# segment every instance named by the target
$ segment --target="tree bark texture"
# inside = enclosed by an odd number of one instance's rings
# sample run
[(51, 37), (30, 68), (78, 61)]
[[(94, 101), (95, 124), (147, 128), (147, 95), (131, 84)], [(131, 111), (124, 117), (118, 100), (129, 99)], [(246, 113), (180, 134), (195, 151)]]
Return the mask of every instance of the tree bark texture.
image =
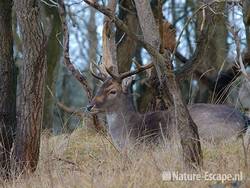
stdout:
[(14, 5), (20, 30), (20, 35), (21, 35), (23, 55), (21, 73), (20, 114), (18, 114), (17, 121), (17, 126), (16, 137), (14, 145), (14, 160), (16, 161), (15, 168), (18, 174), (20, 172), (24, 173), (35, 171), (37, 165), (39, 156), (40, 136), (43, 115), (44, 97), (45, 90), (44, 89), (46, 69), (46, 42), (39, 16), (39, 8), (36, 0), (15, 0)]
[[(116, 34), (116, 43), (118, 43), (117, 48), (117, 56), (118, 72), (121, 73), (125, 72), (130, 70), (132, 62), (132, 59), (135, 55), (135, 53), (137, 45), (136, 41), (132, 40), (131, 38), (118, 28)], [(134, 6), (132, 1), (126, 1), (120, 0), (119, 3), (119, 12), (118, 16), (134, 33), (139, 34), (140, 32), (140, 27), (138, 21), (137, 15), (136, 14), (136, 10)]]
[[(159, 27), (158, 27), (150, 5), (148, 2), (141, 0), (137, 1), (135, 1), (137, 11), (137, 15), (139, 20), (141, 29), (143, 34), (144, 40), (154, 47), (157, 51), (159, 51), (161, 40), (160, 41)], [(144, 95), (142, 100), (146, 100), (150, 101), (150, 104), (147, 104), (139, 103), (139, 108), (144, 109), (140, 111), (146, 111), (159, 110), (158, 107), (160, 103), (159, 98), (158, 99), (159, 94), (158, 92), (160, 87), (161, 87), (159, 82), (160, 80), (156, 77), (162, 75), (160, 68), (161, 67), (155, 66), (155, 70), (152, 71), (150, 79), (150, 86), (152, 87), (146, 88), (146, 91), (144, 91)], [(156, 63), (157, 59), (153, 58), (152, 61)], [(155, 7), (157, 7), (156, 4)]]

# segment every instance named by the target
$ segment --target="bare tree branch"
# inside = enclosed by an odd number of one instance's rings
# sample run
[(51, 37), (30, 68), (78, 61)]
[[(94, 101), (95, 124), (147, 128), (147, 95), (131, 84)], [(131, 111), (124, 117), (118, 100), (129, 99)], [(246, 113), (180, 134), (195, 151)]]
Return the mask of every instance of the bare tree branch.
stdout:
[(67, 68), (72, 74), (82, 85), (85, 89), (86, 90), (89, 101), (91, 100), (92, 96), (92, 92), (90, 87), (87, 81), (87, 79), (84, 75), (80, 73), (80, 71), (76, 69), (70, 59), (69, 52), (69, 35), (67, 23), (66, 18), (66, 13), (65, 6), (63, 0), (59, 0), (58, 3), (59, 4), (58, 7), (60, 15), (61, 21), (62, 21), (63, 33), (64, 37), (63, 38), (63, 45), (64, 59), (64, 63)]
[[(61, 20), (63, 29), (63, 33), (64, 37), (63, 38), (63, 44), (64, 60), (64, 64), (65, 64), (67, 68), (72, 74), (82, 85), (85, 89), (87, 93), (88, 101), (90, 102), (93, 96), (92, 95), (92, 91), (87, 81), (87, 79), (84, 75), (80, 73), (80, 71), (75, 68), (70, 59), (69, 52), (69, 35), (68, 28), (66, 20), (66, 12), (64, 2), (63, 0), (58, 0), (58, 7)], [(92, 115), (93, 119), (93, 123), (97, 131), (100, 130), (102, 130), (102, 125), (101, 127), (97, 116), (98, 115)]]
[(87, 0), (84, 0), (84, 2), (91, 6), (95, 8), (106, 16), (110, 18), (110, 20), (111, 20), (115, 23), (117, 27), (126, 33), (131, 39), (135, 40), (139, 43), (154, 57), (158, 59), (158, 61), (163, 63), (165, 62), (165, 58), (151, 45), (143, 40), (143, 38), (134, 34), (120, 19), (113, 15), (111, 10), (101, 5), (96, 2), (91, 1)]
[[(112, 14), (112, 11), (104, 6), (101, 5), (94, 1), (84, 0), (82, 0), (86, 3), (91, 6), (95, 8), (106, 16), (110, 18), (116, 25), (116, 26), (127, 34), (131, 39), (135, 40), (141, 45), (154, 57), (160, 62), (164, 63), (165, 59), (153, 46), (148, 43), (140, 36), (135, 35), (126, 25), (124, 22)], [(202, 27), (200, 35), (197, 44), (197, 48), (192, 58), (186, 62), (186, 65), (185, 65), (180, 69), (175, 72), (177, 74), (177, 78), (179, 79), (183, 79), (186, 75), (194, 70), (199, 63), (200, 57), (201, 56), (203, 55), (205, 48), (207, 37), (206, 32), (207, 34), (207, 28)], [(212, 1), (209, 3), (203, 5), (197, 10), (193, 16), (205, 8), (215, 3), (226, 2), (223, 0), (220, 1)], [(191, 20), (189, 20), (188, 24)]]

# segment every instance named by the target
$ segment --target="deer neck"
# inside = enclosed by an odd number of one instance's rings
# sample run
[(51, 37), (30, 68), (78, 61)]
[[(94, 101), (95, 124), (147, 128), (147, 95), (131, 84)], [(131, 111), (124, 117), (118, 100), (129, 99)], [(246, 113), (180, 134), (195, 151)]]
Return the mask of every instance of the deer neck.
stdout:
[(131, 98), (126, 96), (121, 96), (120, 100), (116, 102), (116, 105), (106, 112), (107, 122), (108, 122), (109, 132), (113, 140), (116, 144), (117, 147), (121, 149), (125, 146), (132, 141), (136, 124), (138, 124), (134, 122), (140, 118), (140, 114), (135, 111)]

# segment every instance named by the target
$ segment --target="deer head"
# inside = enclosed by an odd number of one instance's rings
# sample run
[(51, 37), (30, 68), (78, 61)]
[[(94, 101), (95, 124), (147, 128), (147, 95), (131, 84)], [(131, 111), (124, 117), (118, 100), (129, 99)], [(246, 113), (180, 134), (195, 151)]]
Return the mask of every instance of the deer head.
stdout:
[[(128, 103), (130, 104), (129, 100), (131, 101), (130, 89), (132, 84), (133, 78), (132, 76), (140, 72), (150, 68), (154, 65), (151, 63), (148, 64), (143, 66), (137, 65), (137, 69), (133, 71), (129, 71), (118, 75), (113, 74), (109, 69), (105, 69), (107, 73), (103, 73), (98, 66), (92, 62), (90, 69), (92, 74), (95, 78), (97, 78), (103, 82), (101, 86), (98, 90), (96, 94), (90, 103), (87, 108), (88, 111), (92, 113), (96, 113), (100, 112), (109, 111), (108, 112), (116, 110), (122, 106), (127, 105), (124, 103)], [(98, 69), (100, 74), (96, 74), (93, 70), (93, 65), (95, 65)]]
[(124, 98), (125, 93), (123, 93), (121, 84), (115, 80), (111, 78), (107, 78), (98, 90), (95, 96), (87, 107), (89, 112), (95, 113), (103, 111), (111, 111), (109, 110), (114, 109), (115, 106), (121, 104), (118, 102), (122, 99), (120, 98)]

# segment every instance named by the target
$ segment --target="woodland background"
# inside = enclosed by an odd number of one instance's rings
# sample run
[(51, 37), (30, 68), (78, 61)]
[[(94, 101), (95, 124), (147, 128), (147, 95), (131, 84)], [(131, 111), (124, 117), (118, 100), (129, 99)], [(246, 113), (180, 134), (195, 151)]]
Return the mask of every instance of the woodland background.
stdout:
[[(16, 157), (16, 161), (20, 169), (27, 164), (22, 164), (23, 159), (29, 157), (23, 154), (26, 150), (38, 159), (28, 164), (31, 171), (35, 170), (38, 162), (40, 139), (40, 133), (45, 132), (49, 135), (62, 135), (71, 133), (79, 127), (85, 127), (99, 129), (98, 125), (94, 126), (92, 122), (92, 116), (85, 112), (90, 96), (95, 93), (100, 83), (93, 78), (89, 70), (90, 61), (100, 63), (102, 58), (102, 32), (104, 17), (100, 12), (88, 6), (82, 1), (64, 1), (67, 15), (66, 20), (69, 31), (69, 56), (73, 65), (65, 64), (65, 48), (63, 39), (64, 33), (58, 8), (60, 1), (44, 0), (14, 1), (2, 0), (0, 4), (0, 106), (1, 144), (6, 146), (1, 151), (0, 160), (3, 171), (2, 176), (8, 176), (11, 163), (9, 156), (13, 152)], [(247, 71), (250, 60), (250, 1), (236, 1), (165, 0), (161, 1), (151, 0), (150, 3), (155, 19), (159, 19), (159, 2), (162, 2), (163, 17), (167, 22), (164, 26), (166, 33), (165, 39), (166, 48), (175, 53), (173, 64), (176, 75), (181, 75), (180, 84), (183, 98), (187, 104), (198, 103), (224, 103), (235, 106), (244, 113), (250, 106), (250, 90), (249, 81), (242, 75), (238, 60), (240, 53)], [(138, 111), (143, 112), (164, 108), (159, 87), (155, 77), (144, 72), (137, 75), (133, 89), (136, 94), (134, 100)], [(118, 65), (118, 71), (123, 72), (135, 68), (134, 60), (140, 64), (147, 64), (151, 58), (147, 51), (140, 45), (125, 35), (121, 30), (117, 29), (115, 37), (117, 43)], [(115, 14), (135, 33), (141, 36), (141, 30), (139, 24), (134, 2), (129, 0), (119, 0)], [(204, 35), (200, 34), (203, 15), (196, 10), (205, 3), (212, 3), (208, 8), (210, 12), (209, 24)], [(83, 82), (79, 82), (81, 75), (86, 79), (90, 93), (86, 93), (86, 88)], [(240, 45), (236, 46), (235, 37), (236, 32), (240, 40)], [(181, 76), (183, 68), (188, 68), (188, 72)], [(96, 1), (102, 5), (107, 5), (106, 1)], [(186, 65), (195, 62), (195, 68)], [(99, 116), (99, 121), (103, 122), (104, 116)], [(25, 145), (32, 142), (31, 147)], [(11, 147), (14, 142), (14, 149)]]

